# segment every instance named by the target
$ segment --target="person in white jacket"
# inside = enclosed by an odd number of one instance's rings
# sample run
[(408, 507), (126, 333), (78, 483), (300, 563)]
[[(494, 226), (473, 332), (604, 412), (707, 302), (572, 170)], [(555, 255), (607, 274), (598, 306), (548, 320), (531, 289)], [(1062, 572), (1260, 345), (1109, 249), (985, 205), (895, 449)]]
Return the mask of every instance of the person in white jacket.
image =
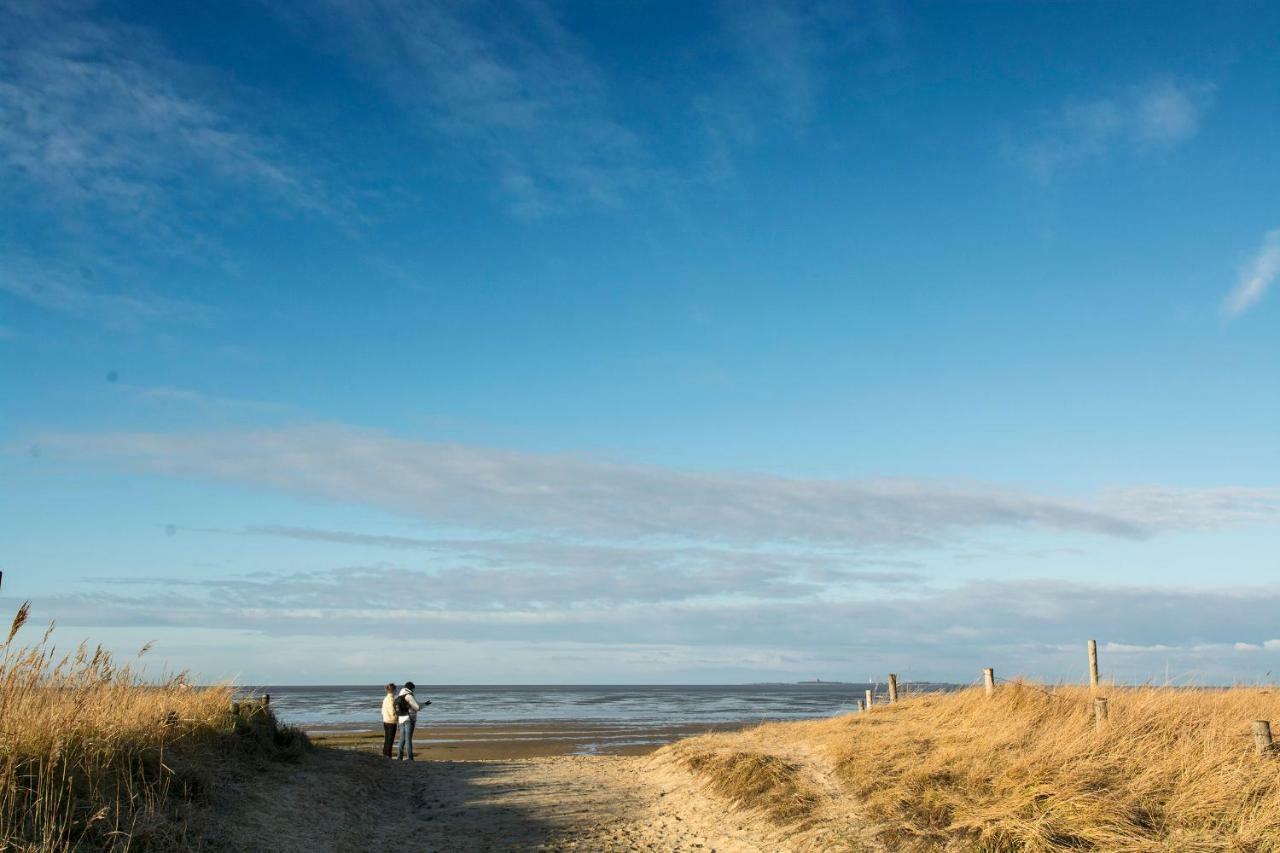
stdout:
[(395, 705), (396, 684), (388, 683), (385, 689), (385, 694), (381, 706), (381, 714), (384, 731), (383, 755), (388, 759), (392, 758), (392, 751), (396, 735), (398, 718)]
[[(414, 695), (415, 684), (411, 681), (407, 681), (397, 695), (395, 705), (400, 728), (399, 759), (405, 760), (407, 751), (407, 760), (413, 761), (413, 733), (416, 726), (417, 714), (421, 707)], [(423, 705), (429, 705), (431, 700), (427, 700)]]

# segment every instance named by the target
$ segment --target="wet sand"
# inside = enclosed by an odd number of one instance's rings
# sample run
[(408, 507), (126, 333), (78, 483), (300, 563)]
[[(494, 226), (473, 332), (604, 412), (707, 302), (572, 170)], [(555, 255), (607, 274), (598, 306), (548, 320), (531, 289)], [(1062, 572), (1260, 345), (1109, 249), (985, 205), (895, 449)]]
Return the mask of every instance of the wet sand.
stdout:
[[(582, 722), (508, 723), (489, 725), (432, 725), (428, 722), (415, 730), (414, 747), (416, 759), (420, 761), (463, 761), (538, 758), (572, 755), (614, 755), (633, 756), (647, 754), (672, 741), (709, 732), (737, 731), (757, 723), (734, 723), (645, 726)], [(318, 746), (378, 753), (381, 749), (383, 734), (378, 730), (306, 728), (309, 735)]]

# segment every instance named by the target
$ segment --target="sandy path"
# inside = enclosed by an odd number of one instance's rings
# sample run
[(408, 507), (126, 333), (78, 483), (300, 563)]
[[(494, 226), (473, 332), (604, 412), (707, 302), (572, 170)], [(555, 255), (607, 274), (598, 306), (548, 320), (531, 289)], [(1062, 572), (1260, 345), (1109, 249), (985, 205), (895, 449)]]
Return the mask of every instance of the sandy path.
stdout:
[[(783, 851), (821, 851), (825, 853), (889, 853), (889, 849), (879, 838), (874, 824), (861, 801), (838, 782), (838, 774), (832, 755), (815, 746), (823, 741), (812, 730), (823, 722), (790, 722), (781, 726), (765, 726), (727, 735), (712, 735), (687, 742), (737, 752), (757, 753), (776, 756), (790, 766), (800, 782), (815, 795), (814, 807), (808, 815), (783, 827), (752, 819), (750, 826), (763, 849)], [(670, 766), (676, 763), (673, 756), (660, 752), (655, 757), (656, 763)]]
[(351, 751), (319, 750), (297, 765), (272, 766), (258, 775), (225, 786), (215, 796), (204, 849), (222, 851), (437, 851), (441, 853), (518, 850), (669, 851), (752, 853), (779, 849), (778, 844), (753, 841), (769, 834), (765, 828), (733, 814), (720, 803), (697, 792), (687, 776), (646, 756), (568, 756), (498, 761), (387, 762), (377, 757)]

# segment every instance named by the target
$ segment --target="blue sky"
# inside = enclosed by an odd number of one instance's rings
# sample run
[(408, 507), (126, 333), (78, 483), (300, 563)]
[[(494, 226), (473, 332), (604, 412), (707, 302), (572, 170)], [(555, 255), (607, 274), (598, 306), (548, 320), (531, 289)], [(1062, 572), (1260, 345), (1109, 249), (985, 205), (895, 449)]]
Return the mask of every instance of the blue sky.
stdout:
[(412, 1), (156, 4), (4, 2), (0, 10), (0, 606), (29, 599), (66, 644), (87, 635), (125, 653), (156, 640), (153, 664), (258, 682), (678, 682), (875, 676), (969, 680), (985, 666), (1052, 679), (1080, 677), (1084, 639), (1098, 637), (1113, 675), (1210, 682), (1267, 677), (1280, 663), (1274, 580), (1280, 551), (1280, 297), (1268, 292), (1280, 271), (1280, 66), (1272, 41), (1280, 11), (1270, 4), (838, 4), (463, 3)]

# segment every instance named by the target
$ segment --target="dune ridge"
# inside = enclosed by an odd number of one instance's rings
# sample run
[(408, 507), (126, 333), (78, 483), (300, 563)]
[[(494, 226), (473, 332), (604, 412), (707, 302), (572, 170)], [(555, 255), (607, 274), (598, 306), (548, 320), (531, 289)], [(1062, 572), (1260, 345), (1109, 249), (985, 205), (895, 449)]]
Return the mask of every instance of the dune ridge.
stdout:
[[(988, 698), (980, 687), (952, 693), (921, 694), (866, 712), (817, 721), (767, 724), (741, 733), (706, 735), (669, 745), (655, 757), (680, 765), (733, 804), (758, 811), (797, 834), (848, 842), (848, 849), (1015, 851), (1280, 851), (1280, 757), (1257, 755), (1251, 733), (1252, 720), (1280, 718), (1280, 695), (1268, 687), (1239, 687), (1220, 690), (1103, 685), (1111, 711), (1101, 730), (1095, 726), (1092, 691), (1082, 687), (1050, 687), (1021, 681), (1003, 684)], [(858, 818), (842, 829), (839, 822), (850, 817)]]

